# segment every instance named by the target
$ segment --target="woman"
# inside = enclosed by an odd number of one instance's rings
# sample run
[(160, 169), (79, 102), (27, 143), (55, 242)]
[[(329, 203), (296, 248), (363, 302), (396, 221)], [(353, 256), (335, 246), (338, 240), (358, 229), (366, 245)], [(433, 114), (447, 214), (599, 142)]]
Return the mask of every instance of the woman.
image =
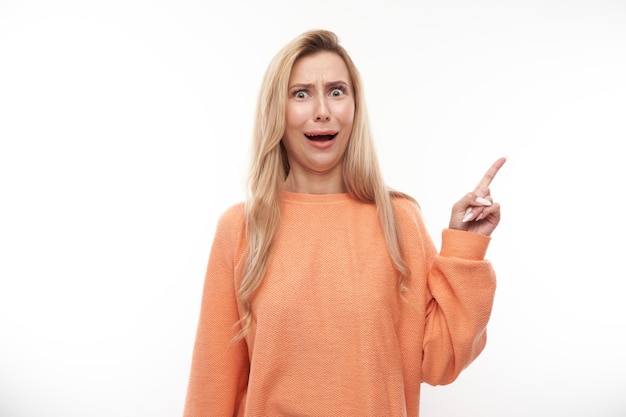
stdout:
[(505, 159), (496, 161), (475, 190), (453, 205), (449, 229), (444, 230), (439, 254), (425, 228), (417, 204), (407, 196), (386, 187), (378, 167), (367, 118), (360, 78), (355, 66), (332, 32), (311, 30), (286, 45), (272, 61), (265, 76), (258, 101), (248, 201), (227, 209), (218, 223), (208, 265), (184, 416), (418, 416), (420, 383), (448, 384), (483, 351), (495, 288), (495, 273), (484, 257), (491, 234), (500, 220), (500, 207), (490, 199), (489, 184)]

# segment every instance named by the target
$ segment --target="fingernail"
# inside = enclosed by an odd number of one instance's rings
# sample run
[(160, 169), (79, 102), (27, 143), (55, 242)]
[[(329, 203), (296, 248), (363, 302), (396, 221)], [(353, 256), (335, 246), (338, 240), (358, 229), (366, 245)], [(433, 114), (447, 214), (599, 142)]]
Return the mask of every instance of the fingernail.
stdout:
[(481, 212), (477, 217), (475, 220), (476, 221), (478, 221), (482, 219), (484, 212)]
[(484, 205), (485, 206), (490, 206), (491, 204), (492, 203), (488, 200), (484, 198), (480, 197), (478, 197), (475, 201), (480, 204)]
[(466, 211), (463, 219), (462, 222), (465, 222), (469, 221), (472, 216), (472, 207), (468, 207)]

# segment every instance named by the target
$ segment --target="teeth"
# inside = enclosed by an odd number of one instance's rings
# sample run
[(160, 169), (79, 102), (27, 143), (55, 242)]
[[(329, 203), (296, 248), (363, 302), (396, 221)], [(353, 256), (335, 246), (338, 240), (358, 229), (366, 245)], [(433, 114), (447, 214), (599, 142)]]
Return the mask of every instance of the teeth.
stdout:
[(337, 134), (329, 134), (325, 135), (305, 135), (309, 140), (320, 141), (328, 141), (333, 139), (336, 135)]

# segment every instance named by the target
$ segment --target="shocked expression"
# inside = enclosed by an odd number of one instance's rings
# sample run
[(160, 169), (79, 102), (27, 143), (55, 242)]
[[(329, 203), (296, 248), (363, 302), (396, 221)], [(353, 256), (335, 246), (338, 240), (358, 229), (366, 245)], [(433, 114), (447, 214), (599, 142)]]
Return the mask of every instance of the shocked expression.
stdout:
[(300, 183), (310, 178), (324, 176), (340, 178), (343, 158), (352, 131), (355, 109), (355, 104), (350, 74), (346, 65), (342, 58), (334, 52), (322, 51), (298, 59), (292, 69), (289, 81), (289, 96), (286, 109), (286, 125), (283, 140), (290, 166), (290, 176), (295, 175)]

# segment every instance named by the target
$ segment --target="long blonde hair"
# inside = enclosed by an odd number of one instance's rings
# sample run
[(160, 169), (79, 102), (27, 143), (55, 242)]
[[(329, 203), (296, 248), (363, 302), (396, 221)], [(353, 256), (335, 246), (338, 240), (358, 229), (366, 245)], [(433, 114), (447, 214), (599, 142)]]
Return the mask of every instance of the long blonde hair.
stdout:
[(248, 197), (245, 210), (248, 251), (242, 281), (238, 291), (243, 308), (243, 314), (240, 322), (242, 327), (236, 339), (243, 338), (252, 324), (251, 299), (263, 280), (280, 222), (280, 193), (289, 172), (289, 165), (285, 149), (281, 142), (285, 128), (285, 114), (288, 95), (288, 83), (294, 63), (301, 57), (321, 51), (330, 51), (340, 56), (347, 65), (351, 79), (355, 103), (355, 112), (352, 131), (343, 160), (343, 180), (347, 192), (357, 200), (375, 203), (385, 237), (388, 250), (398, 274), (398, 284), (400, 291), (404, 290), (408, 271), (402, 256), (399, 233), (395, 220), (390, 198), (407, 195), (390, 190), (383, 181), (375, 151), (367, 114), (360, 76), (353, 62), (332, 31), (314, 30), (304, 33), (287, 44), (272, 60), (265, 74), (258, 98), (252, 146), (252, 157), (248, 183)]

